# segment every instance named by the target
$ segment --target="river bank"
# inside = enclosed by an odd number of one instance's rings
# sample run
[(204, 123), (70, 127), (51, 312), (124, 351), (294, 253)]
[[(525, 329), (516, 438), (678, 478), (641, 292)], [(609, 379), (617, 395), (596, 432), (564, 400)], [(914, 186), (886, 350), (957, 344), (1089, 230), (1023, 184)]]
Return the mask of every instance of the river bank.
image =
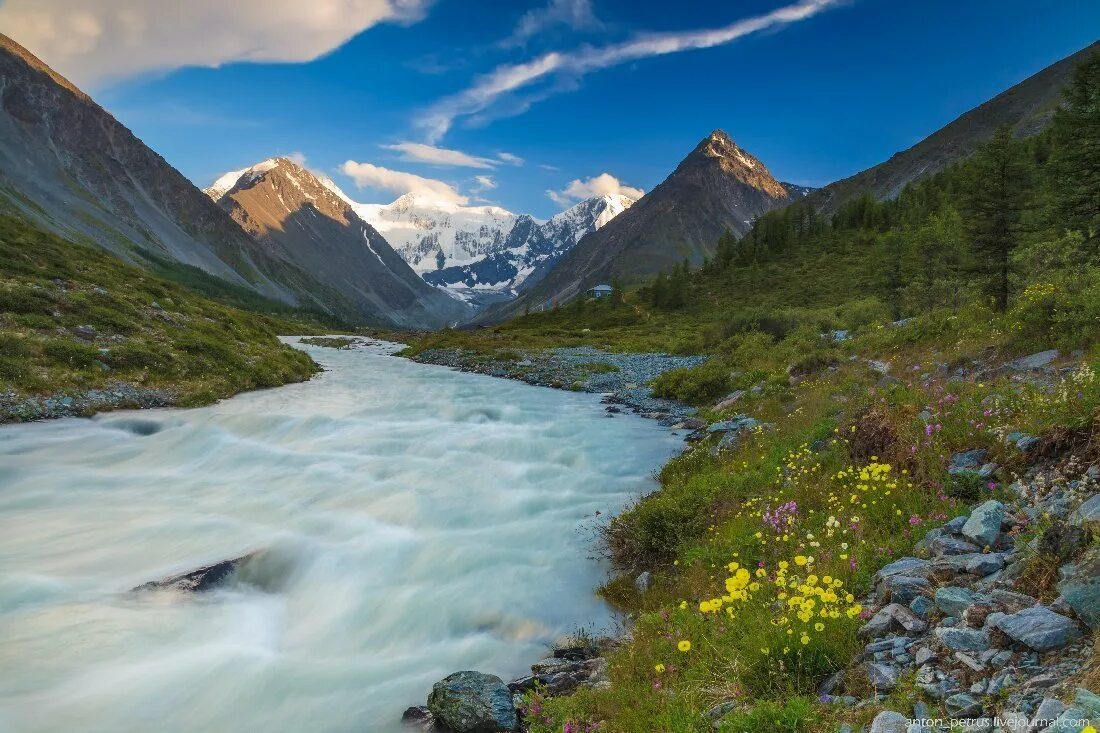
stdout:
[[(1100, 717), (1094, 636), (1100, 614), (1097, 581), (1100, 571), (1099, 461), (1087, 416), (1096, 399), (1094, 370), (1049, 350), (1001, 363), (989, 353), (957, 367), (881, 358), (854, 358), (810, 377), (792, 370), (783, 387), (727, 396), (710, 410), (711, 417), (736, 408), (775, 422), (775, 431), (741, 436), (722, 451), (725, 429), (696, 432), (705, 439), (661, 470), (664, 490), (610, 521), (624, 539), (617, 558), (629, 571), (602, 589), (633, 614), (634, 633), (567, 661), (568, 649), (555, 649), (518, 679), (460, 673), (439, 681), (426, 705), (408, 709), (408, 721), (429, 728), (441, 718), (454, 730), (467, 730), (449, 709), (480, 710), (487, 730), (601, 730), (608, 719), (627, 730), (772, 730), (782, 722), (792, 730), (930, 733), (962, 721), (965, 730), (1022, 729), (1080, 731)], [(700, 658), (748, 634), (769, 646), (731, 652), (773, 671), (801, 663), (800, 648), (767, 648), (779, 640), (771, 630), (733, 633), (712, 605), (753, 618), (753, 603), (737, 603), (730, 592), (708, 596), (707, 570), (722, 554), (658, 556), (638, 547), (662, 512), (687, 520), (677, 502), (697, 504), (708, 483), (724, 482), (732, 466), (751, 476), (762, 457), (774, 489), (741, 496), (747, 507), (710, 524), (757, 525), (770, 534), (781, 521), (806, 556), (782, 555), (781, 567), (810, 564), (797, 576), (814, 591), (820, 577), (851, 582), (850, 619), (822, 636), (810, 625), (800, 644), (831, 655), (810, 690), (798, 687), (797, 672), (764, 673), (791, 691), (774, 702), (754, 702), (735, 677), (697, 702), (687, 690), (672, 698), (663, 689), (709, 679), (730, 658), (723, 656), (700, 665)], [(538, 362), (526, 354), (496, 358), (432, 354), (430, 358), (503, 377), (530, 379), (523, 369)], [(824, 497), (818, 482), (839, 495), (849, 490), (860, 518), (841, 519), (853, 510), (825, 503), (820, 528), (813, 509)], [(578, 372), (541, 364), (535, 371), (564, 386)], [(740, 561), (773, 553), (740, 539), (732, 556)], [(491, 700), (511, 695), (515, 719), (494, 717)], [(845, 476), (866, 477), (884, 481), (881, 487), (846, 487)], [(824, 407), (836, 428), (825, 434), (815, 425)], [(785, 456), (770, 447), (778, 442), (797, 447), (799, 434), (806, 441)], [(772, 622), (777, 612), (765, 604), (759, 610)], [(773, 581), (761, 561), (762, 587)], [(714, 425), (744, 424), (743, 416)]]
[(482, 353), (452, 348), (436, 348), (419, 351), (409, 357), (412, 361), (451, 367), (462, 371), (521, 381), (532, 385), (602, 394), (610, 405), (622, 405), (645, 417), (656, 419), (663, 425), (672, 426), (692, 418), (698, 410), (680, 402), (654, 397), (648, 385), (662, 374), (671, 370), (696, 367), (707, 359), (700, 356), (676, 356), (660, 353), (615, 353), (592, 347), (570, 347), (511, 351), (487, 355)]

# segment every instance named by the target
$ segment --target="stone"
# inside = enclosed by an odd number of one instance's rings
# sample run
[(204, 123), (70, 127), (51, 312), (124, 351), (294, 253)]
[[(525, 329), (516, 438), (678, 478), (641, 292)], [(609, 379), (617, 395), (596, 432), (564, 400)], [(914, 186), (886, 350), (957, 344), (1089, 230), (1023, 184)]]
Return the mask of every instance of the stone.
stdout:
[(1100, 547), (1094, 545), (1065, 577), (1058, 582), (1057, 588), (1064, 603), (1070, 607), (1076, 616), (1092, 630), (1100, 629)]
[(708, 709), (704, 714), (705, 717), (717, 726), (717, 722), (737, 708), (738, 704), (736, 701), (730, 700), (717, 703)]
[(72, 328), (71, 331), (76, 338), (87, 341), (94, 341), (97, 334), (96, 328), (90, 325), (79, 325)]
[(910, 601), (910, 609), (919, 616), (926, 619), (931, 611), (935, 608), (934, 601), (925, 596), (919, 596)]
[(943, 529), (952, 534), (959, 534), (969, 517), (969, 515), (963, 515), (954, 518), (944, 525)]
[(1041, 442), (1039, 438), (1032, 436), (1025, 436), (1016, 442), (1016, 448), (1021, 452), (1028, 452), (1036, 448)]
[(1043, 606), (1035, 606), (1001, 618), (997, 622), (996, 627), (1013, 639), (1038, 652), (1044, 652), (1062, 647), (1082, 637), (1082, 632), (1075, 622)]
[(896, 575), (903, 575), (927, 578), (931, 571), (931, 563), (927, 560), (911, 557), (903, 557), (879, 569), (873, 576), (873, 581), (876, 585), (884, 578)]
[(890, 602), (908, 604), (919, 596), (931, 594), (932, 588), (930, 583), (926, 578), (903, 575), (892, 575), (884, 578), (875, 588), (876, 598), (877, 603), (885, 603)]
[(982, 548), (971, 542), (959, 537), (945, 534), (936, 537), (928, 543), (928, 551), (934, 557), (979, 554)]
[(1038, 600), (1031, 596), (1025, 594), (1003, 589), (995, 589), (991, 591), (990, 596), (994, 604), (1000, 609), (1009, 613), (1012, 613), (1038, 604)]
[(426, 706), (413, 706), (406, 709), (402, 714), (401, 721), (404, 725), (424, 731), (431, 731), (436, 730), (436, 726), (434, 717)]
[(1039, 352), (1014, 360), (1008, 364), (1009, 368), (1015, 371), (1028, 371), (1042, 369), (1058, 358), (1060, 352), (1056, 349)]
[(840, 670), (832, 674), (824, 680), (818, 688), (817, 692), (818, 696), (830, 695), (840, 687), (844, 680), (845, 676), (844, 670)]
[(1039, 705), (1028, 728), (1028, 732), (1046, 730), (1065, 710), (1067, 706), (1060, 701), (1054, 698), (1044, 698)]
[(719, 412), (734, 406), (746, 394), (744, 390), (738, 390), (730, 394), (713, 406), (712, 411)]
[(1079, 506), (1071, 515), (1070, 520), (1072, 524), (1091, 530), (1100, 530), (1100, 493), (1094, 495)]
[(937, 654), (927, 646), (922, 646), (916, 651), (915, 662), (918, 666), (922, 666), (935, 659)]
[(644, 593), (648, 591), (652, 584), (652, 574), (648, 571), (644, 571), (638, 575), (635, 580), (635, 586), (640, 593)]
[(948, 467), (948, 471), (950, 475), (957, 475), (963, 473), (972, 472), (976, 473), (985, 462), (988, 455), (988, 451), (981, 448), (977, 448), (954, 454), (952, 457)]
[(168, 589), (191, 593), (203, 593), (224, 585), (241, 565), (256, 556), (257, 552), (233, 559), (226, 560), (207, 566), (159, 580), (145, 583), (132, 589), (135, 592)]
[(1085, 711), (1088, 716), (1095, 718), (1100, 718), (1100, 696), (1085, 688), (1078, 687), (1075, 692), (1074, 703), (1075, 706)]
[(935, 594), (935, 606), (948, 615), (959, 615), (975, 601), (975, 595), (967, 589), (955, 586), (945, 586), (938, 589)]
[(961, 530), (961, 534), (975, 543), (980, 547), (991, 547), (995, 544), (1000, 532), (1005, 516), (1005, 506), (998, 500), (989, 500), (982, 504), (973, 511)]
[[(984, 671), (985, 667), (979, 660), (964, 652), (955, 652), (954, 657), (972, 670), (978, 672)], [(984, 692), (984, 684), (979, 692)]]
[(515, 731), (518, 727), (518, 719), (513, 704), (511, 692), (499, 677), (474, 671), (463, 671), (452, 674), (435, 684), (429, 697), (427, 707), (438, 722), (457, 733), (498, 733), (506, 731)]
[(1004, 555), (1000, 553), (988, 553), (975, 556), (968, 559), (965, 566), (966, 572), (972, 575), (983, 577), (990, 575), (1002, 569), (1005, 563)]
[(871, 733), (907, 733), (908, 729), (908, 720), (906, 716), (894, 711), (883, 711), (878, 714), (871, 723)]
[(983, 707), (980, 701), (971, 695), (964, 693), (958, 693), (948, 697), (945, 701), (945, 705), (948, 715), (952, 717), (963, 718), (975, 718), (980, 716), (983, 711)]
[(986, 631), (962, 628), (950, 628), (937, 627), (934, 632), (937, 638), (946, 646), (955, 651), (984, 651), (991, 647), (991, 641)]
[(876, 691), (892, 691), (897, 684), (899, 675), (899, 670), (892, 665), (879, 662), (870, 662), (863, 665), (869, 682)]
[(709, 426), (706, 430), (711, 433), (726, 432), (737, 432), (752, 429), (760, 425), (759, 421), (745, 415), (741, 414), (727, 420), (720, 421)]
[(891, 603), (879, 610), (858, 632), (859, 636), (873, 639), (881, 637), (896, 629), (900, 629), (910, 633), (919, 633), (927, 630), (927, 624), (908, 608), (897, 603)]

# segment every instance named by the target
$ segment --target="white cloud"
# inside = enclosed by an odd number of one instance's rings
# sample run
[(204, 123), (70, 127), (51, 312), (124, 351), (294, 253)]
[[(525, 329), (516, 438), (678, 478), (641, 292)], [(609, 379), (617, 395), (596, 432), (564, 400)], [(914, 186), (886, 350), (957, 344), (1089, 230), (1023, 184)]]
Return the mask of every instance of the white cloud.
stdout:
[[(769, 29), (774, 29), (809, 18), (848, 0), (802, 0), (765, 14), (744, 19), (723, 27), (697, 31), (654, 33), (640, 36), (632, 40), (601, 47), (587, 47), (568, 53), (553, 51), (523, 63), (501, 66), (478, 78), (472, 86), (433, 105), (417, 122), (431, 141), (438, 141), (449, 131), (457, 119), (478, 115), (502, 98), (546, 80), (560, 80), (556, 88), (542, 91), (537, 98), (573, 87), (568, 82), (598, 70), (650, 57), (724, 45), (747, 35)], [(512, 104), (512, 113), (519, 113), (526, 110), (529, 103)]]
[(555, 26), (566, 26), (574, 30), (593, 30), (603, 26), (600, 20), (596, 17), (590, 0), (551, 0), (547, 6), (530, 10), (521, 17), (512, 35), (501, 45), (508, 46), (519, 45), (531, 38)]
[(312, 60), (338, 47), (363, 30), (382, 22), (412, 22), (421, 19), (430, 0), (231, 0), (93, 0), (5, 0), (0, 3), (0, 29), (73, 81), (85, 84), (190, 66), (214, 67), (231, 62), (302, 62)]
[(449, 203), (464, 205), (468, 202), (468, 197), (462, 195), (452, 186), (441, 180), (427, 178), (406, 172), (393, 170), (367, 163), (348, 160), (341, 167), (342, 172), (353, 179), (359, 188), (370, 187), (386, 190), (399, 195), (413, 193)]
[(305, 168), (307, 163), (307, 157), (302, 151), (295, 151), (281, 157), (284, 157), (301, 167)]
[(475, 181), (478, 183), (477, 192), (482, 192), (494, 189), (497, 187), (497, 183), (491, 176), (485, 175), (475, 176)]
[(496, 160), (471, 155), (457, 150), (438, 147), (421, 143), (409, 142), (403, 142), (395, 144), (382, 145), (383, 148), (396, 151), (402, 153), (401, 160), (426, 163), (434, 165), (465, 167), (484, 169), (492, 168), (498, 164)]
[(525, 161), (523, 158), (508, 152), (500, 152), (496, 155), (500, 160), (511, 165), (518, 166), (524, 165)]
[(644, 190), (626, 185), (614, 176), (606, 172), (583, 181), (576, 178), (562, 191), (548, 190), (547, 194), (553, 201), (564, 207), (570, 206), (578, 201), (589, 198), (617, 194), (626, 196), (636, 200), (641, 198), (644, 194)]

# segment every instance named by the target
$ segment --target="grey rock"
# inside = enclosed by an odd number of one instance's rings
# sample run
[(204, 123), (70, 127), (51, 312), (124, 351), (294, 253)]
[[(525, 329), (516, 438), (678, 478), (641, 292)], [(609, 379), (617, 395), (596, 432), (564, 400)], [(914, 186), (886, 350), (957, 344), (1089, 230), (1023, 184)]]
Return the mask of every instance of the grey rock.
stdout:
[(965, 568), (968, 573), (981, 577), (987, 576), (1004, 568), (1004, 555), (1000, 553), (989, 553), (976, 556), (968, 559)]
[(907, 733), (908, 727), (908, 720), (906, 716), (894, 711), (882, 711), (874, 719), (871, 725), (871, 733)]
[(1004, 617), (997, 621), (996, 627), (1013, 639), (1039, 652), (1043, 652), (1059, 648), (1079, 639), (1083, 635), (1077, 624), (1070, 619), (1042, 606), (1035, 606)]
[(903, 557), (879, 569), (873, 576), (873, 581), (876, 585), (884, 578), (896, 575), (903, 575), (927, 578), (931, 571), (931, 563), (927, 560), (911, 557)]
[(892, 690), (896, 687), (900, 673), (898, 668), (888, 664), (877, 662), (871, 662), (864, 665), (864, 669), (871, 685), (875, 690), (888, 692)]
[(953, 455), (949, 464), (948, 469), (949, 474), (954, 475), (969, 472), (977, 472), (988, 456), (988, 451), (981, 448), (977, 448), (957, 453)]
[(922, 666), (930, 662), (936, 658), (936, 653), (926, 646), (922, 646), (916, 651), (915, 662), (918, 666)]
[(1000, 501), (991, 500), (982, 504), (973, 511), (961, 530), (961, 534), (976, 543), (980, 547), (993, 546), (998, 538), (1005, 515), (1005, 507)]
[(1058, 358), (1060, 352), (1056, 349), (1039, 352), (1014, 360), (1008, 364), (1009, 368), (1015, 371), (1028, 371), (1040, 369), (1048, 365)]
[(969, 515), (963, 515), (954, 518), (944, 525), (943, 529), (952, 534), (959, 534), (969, 517)]
[(95, 327), (90, 325), (77, 325), (70, 330), (72, 334), (79, 339), (87, 341), (94, 341), (97, 335), (97, 331)]
[(406, 726), (424, 731), (433, 731), (437, 730), (436, 722), (433, 716), (426, 706), (413, 706), (406, 709), (402, 714), (401, 721)]
[(1094, 545), (1058, 584), (1057, 588), (1065, 604), (1069, 606), (1080, 620), (1093, 630), (1100, 629), (1100, 547)]
[(918, 596), (910, 602), (910, 609), (919, 616), (926, 619), (931, 611), (935, 608), (934, 601), (925, 596)]
[(866, 638), (879, 638), (896, 629), (900, 629), (912, 633), (919, 633), (927, 630), (927, 624), (908, 608), (897, 603), (891, 603), (879, 610), (858, 632), (859, 636)]
[(518, 727), (518, 720), (509, 689), (499, 677), (474, 671), (463, 671), (452, 674), (435, 684), (429, 697), (427, 707), (436, 720), (457, 733), (498, 733), (506, 731), (515, 731)]
[(738, 390), (730, 394), (713, 406), (712, 411), (719, 412), (734, 406), (746, 394), (744, 390)]
[(1037, 447), (1041, 442), (1039, 438), (1032, 436), (1025, 436), (1016, 442), (1016, 448), (1020, 451), (1025, 453), (1030, 451)]
[[(964, 652), (955, 652), (954, 657), (972, 670), (978, 672), (985, 671), (985, 666), (980, 661), (971, 655)], [(985, 688), (983, 684), (981, 691), (984, 692)]]
[(944, 613), (950, 615), (961, 615), (965, 609), (975, 602), (975, 595), (967, 589), (955, 586), (945, 586), (938, 589), (935, 594), (935, 605)]
[(955, 651), (974, 651), (981, 652), (991, 647), (991, 641), (986, 631), (962, 628), (949, 628), (937, 627), (934, 632), (937, 638), (946, 646)]
[(1028, 728), (1028, 733), (1044, 730), (1064, 712), (1067, 706), (1060, 701), (1054, 698), (1044, 698), (1035, 712), (1033, 719)]
[(1012, 613), (1038, 604), (1038, 600), (1031, 596), (1022, 593), (1001, 589), (993, 589), (990, 594), (992, 602), (1000, 609), (1008, 613)]
[(948, 715), (952, 717), (965, 718), (974, 718), (980, 716), (983, 711), (983, 707), (980, 701), (971, 695), (964, 693), (959, 693), (948, 697), (945, 701), (945, 705)]
[(959, 537), (944, 534), (935, 538), (928, 544), (928, 550), (933, 557), (976, 554), (980, 552), (982, 548), (971, 542)]
[(1076, 707), (1085, 711), (1088, 716), (1095, 718), (1100, 718), (1100, 696), (1085, 688), (1078, 687), (1075, 692), (1074, 703)]
[(1100, 493), (1094, 495), (1079, 506), (1071, 515), (1070, 520), (1073, 524), (1089, 529), (1095, 530), (1100, 529)]
[(877, 603), (884, 603), (890, 602), (907, 604), (920, 596), (930, 594), (932, 589), (930, 582), (923, 577), (902, 575), (890, 575), (882, 579), (875, 589)]
[(644, 571), (638, 575), (635, 580), (635, 586), (639, 592), (644, 593), (650, 589), (652, 582), (652, 574), (648, 571)]
[(132, 589), (135, 592), (169, 589), (189, 593), (201, 593), (209, 591), (226, 584), (237, 570), (246, 562), (256, 557), (257, 553), (251, 553), (240, 557), (223, 561), (162, 579), (145, 583)]

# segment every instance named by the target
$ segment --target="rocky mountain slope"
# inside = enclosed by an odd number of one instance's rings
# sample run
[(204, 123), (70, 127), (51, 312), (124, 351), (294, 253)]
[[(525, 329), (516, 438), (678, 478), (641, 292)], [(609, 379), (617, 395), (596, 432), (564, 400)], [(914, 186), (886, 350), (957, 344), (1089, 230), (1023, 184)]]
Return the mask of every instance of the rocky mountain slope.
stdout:
[(379, 231), (402, 257), (428, 282), (476, 303), (492, 297), (509, 299), (517, 292), (542, 279), (552, 266), (585, 235), (598, 229), (634, 203), (633, 199), (620, 195), (596, 197), (582, 201), (543, 223), (526, 214), (515, 214), (496, 206), (464, 206), (418, 194), (405, 194), (389, 205), (351, 203), (356, 212)]
[(844, 202), (868, 193), (878, 200), (896, 197), (908, 183), (941, 170), (947, 165), (970, 155), (1001, 125), (1009, 125), (1017, 137), (1026, 137), (1038, 133), (1049, 125), (1064, 88), (1074, 68), (1100, 47), (1099, 41), (1086, 48), (1051, 65), (966, 113), (907, 150), (897, 153), (885, 162), (824, 187), (812, 195), (810, 200), (819, 208), (831, 211)]
[(754, 218), (804, 196), (809, 189), (798, 187), (789, 188), (774, 178), (762, 162), (735, 144), (725, 132), (716, 130), (698, 144), (667, 179), (637, 202), (630, 210), (583, 240), (537, 285), (515, 302), (486, 311), (484, 320), (502, 320), (527, 308), (536, 309), (549, 303), (565, 301), (601, 281), (637, 282), (687, 259), (696, 265), (713, 253), (718, 238), (727, 229), (737, 236), (746, 232)]
[(12, 40), (0, 34), (0, 208), (74, 241), (93, 243), (130, 262), (145, 265), (159, 260), (193, 266), (225, 281), (286, 303), (338, 312), (346, 306), (340, 297), (299, 269), (278, 258), (246, 234), (191, 183), (89, 97)]
[(280, 156), (223, 176), (205, 192), (247, 232), (273, 253), (305, 271), (352, 302), (359, 317), (373, 322), (409, 327), (440, 327), (466, 319), (472, 312), (467, 306), (423, 282), (375, 229), (361, 219), (331, 181), (322, 180), (294, 162)]

